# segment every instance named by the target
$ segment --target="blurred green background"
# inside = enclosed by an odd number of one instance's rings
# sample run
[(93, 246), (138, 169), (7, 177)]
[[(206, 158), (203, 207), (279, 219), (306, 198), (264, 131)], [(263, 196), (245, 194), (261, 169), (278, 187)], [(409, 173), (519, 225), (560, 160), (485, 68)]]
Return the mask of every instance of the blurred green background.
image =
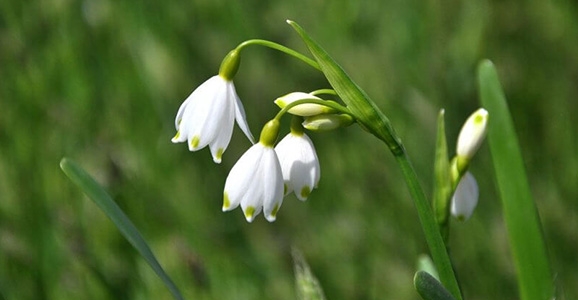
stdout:
[[(349, 1), (234, 1), (213, 0), (167, 1), (99, 0), (1, 0), (0, 9), (0, 296), (6, 299), (170, 299), (168, 291), (107, 218), (60, 170), (58, 164), (63, 155), (76, 160), (102, 183), (143, 233), (165, 268), (188, 299), (295, 299), (290, 247), (299, 247), (330, 299), (418, 299), (411, 283), (418, 254), (428, 252), (418, 219), (397, 165), (384, 145), (355, 126), (325, 134), (311, 133), (323, 169), (319, 187), (304, 204), (293, 196), (287, 197), (275, 223), (270, 224), (261, 216), (248, 225), (240, 210), (221, 213), (222, 190), (228, 171), (250, 144), (237, 128), (221, 165), (214, 165), (207, 149), (191, 154), (184, 144), (171, 145), (177, 108), (195, 87), (217, 72), (222, 57), (237, 44), (249, 38), (266, 38), (305, 52), (305, 47), (285, 21), (288, 17), (300, 23), (353, 77), (388, 115), (406, 145), (426, 191), (430, 193), (436, 113), (445, 107), (448, 139), (452, 150), (462, 122), (478, 107), (475, 68), (482, 57), (493, 60), (499, 72), (518, 132), (531, 186), (541, 216), (559, 299), (578, 299), (578, 207), (578, 119), (578, 7), (575, 1)], [(487, 146), (483, 146), (471, 168), (479, 182), (481, 194), (478, 208), (471, 221), (451, 226), (451, 253), (466, 299), (517, 299), (516, 280)], [(277, 110), (271, 100), (286, 93), (329, 87), (322, 75), (301, 62), (269, 49), (252, 47), (246, 50), (235, 83), (254, 135)]]

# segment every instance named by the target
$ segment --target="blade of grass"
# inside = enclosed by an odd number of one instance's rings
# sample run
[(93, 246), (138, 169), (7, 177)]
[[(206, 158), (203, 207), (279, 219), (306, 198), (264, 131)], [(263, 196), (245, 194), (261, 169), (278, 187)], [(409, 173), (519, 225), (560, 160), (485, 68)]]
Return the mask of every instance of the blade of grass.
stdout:
[(478, 78), (482, 105), (486, 108), (490, 116), (488, 138), (501, 200), (512, 253), (517, 271), (520, 297), (524, 300), (538, 300), (551, 299), (554, 295), (554, 288), (537, 210), (532, 198), (517, 138), (504, 94), (499, 81), (498, 76), (493, 64), (489, 60), (485, 60), (480, 63), (478, 70)]
[(145, 260), (164, 283), (172, 294), (175, 299), (183, 299), (181, 294), (176, 286), (163, 269), (157, 260), (147, 243), (134, 225), (112, 198), (108, 194), (90, 175), (74, 162), (67, 158), (63, 158), (60, 163), (60, 167), (73, 183), (75, 183), (114, 223), (121, 233), (138, 252), (143, 256)]
[(297, 248), (292, 248), (292, 255), (293, 259), (295, 276), (298, 298), (302, 300), (322, 300), (326, 299), (324, 295), (323, 291), (319, 282), (312, 272), (311, 272), (310, 268), (302, 254)]

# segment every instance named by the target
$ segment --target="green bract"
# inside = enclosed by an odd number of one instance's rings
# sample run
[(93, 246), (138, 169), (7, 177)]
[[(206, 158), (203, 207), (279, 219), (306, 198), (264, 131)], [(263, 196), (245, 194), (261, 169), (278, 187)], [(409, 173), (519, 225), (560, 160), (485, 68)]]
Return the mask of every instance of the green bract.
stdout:
[(351, 113), (360, 124), (375, 136), (384, 141), (395, 155), (400, 155), (403, 151), (401, 141), (397, 136), (388, 119), (379, 109), (376, 105), (362, 89), (355, 83), (350, 78), (341, 67), (329, 56), (327, 52), (323, 49), (314, 41), (309, 36), (298, 24), (289, 20), (287, 22), (296, 30), (306, 44), (318, 63), (321, 70), (335, 91), (347, 106)]

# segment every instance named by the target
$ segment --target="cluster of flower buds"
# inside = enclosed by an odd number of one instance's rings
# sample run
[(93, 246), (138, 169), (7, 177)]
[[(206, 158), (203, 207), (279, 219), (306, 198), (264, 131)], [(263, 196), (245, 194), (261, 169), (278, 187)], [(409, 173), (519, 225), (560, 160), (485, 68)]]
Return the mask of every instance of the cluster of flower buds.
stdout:
[(479, 192), (477, 183), (474, 177), (467, 169), (471, 160), (478, 150), (486, 135), (488, 119), (488, 113), (485, 109), (481, 108), (476, 111), (467, 119), (462, 128), (458, 137), (455, 157), (452, 164), (452, 180), (455, 190), (451, 202), (451, 212), (454, 217), (460, 221), (464, 221), (470, 218), (478, 202)]
[[(318, 184), (320, 177), (320, 167), (318, 158), (311, 139), (304, 133), (304, 129), (315, 131), (325, 131), (351, 125), (355, 119), (347, 113), (347, 109), (334, 101), (324, 100), (312, 93), (294, 92), (278, 98), (274, 101), (281, 109), (278, 115), (266, 124), (262, 130), (259, 140), (256, 144), (247, 123), (243, 106), (237, 94), (232, 80), (238, 68), (240, 59), (239, 50), (235, 49), (226, 56), (217, 75), (209, 79), (192, 92), (179, 108), (175, 122), (177, 131), (172, 143), (187, 142), (190, 151), (197, 151), (208, 145), (215, 163), (220, 163), (222, 156), (230, 141), (235, 121), (253, 144), (240, 158), (231, 170), (225, 182), (222, 211), (229, 211), (241, 206), (247, 221), (252, 222), (257, 215), (262, 212), (268, 221), (273, 222), (285, 196), (294, 191), (297, 198), (304, 201)], [(292, 114), (291, 131), (275, 146), (278, 137), (280, 124), (279, 119), (286, 112)], [(320, 90), (321, 94), (333, 90)]]

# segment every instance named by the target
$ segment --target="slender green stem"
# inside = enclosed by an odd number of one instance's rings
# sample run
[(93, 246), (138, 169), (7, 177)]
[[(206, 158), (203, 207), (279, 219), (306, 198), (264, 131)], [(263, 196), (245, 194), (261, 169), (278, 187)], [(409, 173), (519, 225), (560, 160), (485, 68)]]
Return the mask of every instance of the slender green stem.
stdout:
[(280, 120), (282, 116), (286, 113), (292, 108), (298, 105), (305, 104), (316, 104), (332, 108), (341, 113), (349, 115), (355, 119), (355, 118), (347, 108), (347, 107), (341, 105), (336, 102), (332, 101), (323, 100), (317, 99), (304, 99), (302, 100), (298, 100), (290, 103), (281, 110), (277, 114), (274, 119)]
[(444, 242), (439, 231), (431, 209), (408, 158), (400, 138), (396, 134), (389, 120), (363, 90), (351, 79), (337, 62), (295, 22), (289, 20), (287, 21), (301, 37), (319, 64), (323, 73), (333, 88), (349, 109), (359, 125), (374, 135), (386, 144), (400, 165), (412, 197), (415, 203), (431, 254), (440, 274), (441, 281), (457, 300), (461, 299), (461, 295)]
[(394, 155), (399, 164), (417, 209), (420, 221), (425, 234), (426, 240), (439, 273), (441, 281), (449, 291), (453, 294), (456, 299), (461, 299), (461, 295), (452, 266), (445, 248), (445, 244), (439, 231), (431, 209), (426, 197), (420, 184), (414, 169), (405, 150), (402, 145), (400, 154)]
[(318, 89), (320, 90), (316, 90), (309, 93), (310, 94), (315, 96), (324, 94), (329, 95), (339, 96), (338, 95), (335, 91), (336, 90), (330, 89)]
[(266, 40), (258, 39), (252, 39), (243, 42), (238, 45), (236, 49), (240, 51), (247, 46), (252, 45), (258, 45), (268, 47), (280, 51), (296, 58), (302, 61), (316, 69), (321, 70), (317, 62), (302, 54), (294, 50), (280, 44)]

